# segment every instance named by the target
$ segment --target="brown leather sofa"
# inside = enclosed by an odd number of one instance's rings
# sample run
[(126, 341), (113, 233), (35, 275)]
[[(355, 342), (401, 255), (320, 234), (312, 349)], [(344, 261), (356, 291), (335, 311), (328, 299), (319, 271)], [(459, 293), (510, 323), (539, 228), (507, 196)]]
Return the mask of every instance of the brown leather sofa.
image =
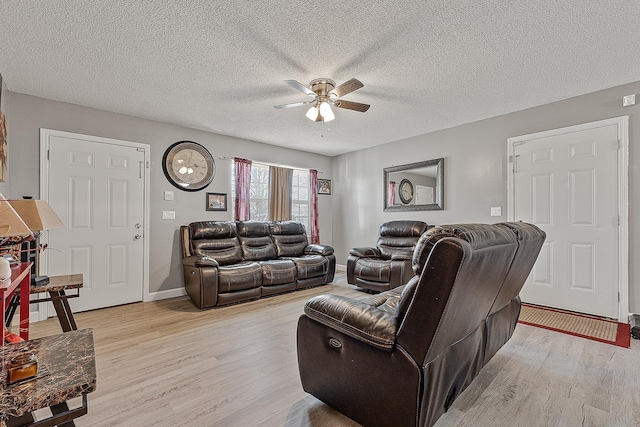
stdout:
[(308, 243), (305, 228), (301, 223), (290, 221), (261, 222), (257, 221), (239, 221), (235, 222), (203, 221), (181, 227), (184, 279), (186, 292), (198, 308), (215, 307), (255, 299), (266, 296), (329, 283), (334, 279), (336, 262), (333, 247)]
[(351, 249), (347, 261), (347, 282), (367, 290), (379, 292), (391, 289), (407, 283), (414, 275), (411, 265), (411, 259), (414, 248), (419, 238), (429, 227), (425, 222), (419, 221), (400, 220), (387, 222), (381, 225), (376, 247), (359, 247)]
[(412, 264), (417, 276), (404, 286), (360, 300), (332, 295), (322, 295), (308, 301), (298, 322), (297, 341), (299, 370), (304, 390), (356, 421), (366, 426), (432, 426), (476, 376), (483, 367), (512, 335), (520, 312), (519, 292), (533, 266), (545, 238), (545, 233), (534, 225), (523, 223), (504, 223), (495, 225), (477, 224), (452, 225), (433, 228), (422, 235), (413, 254)]

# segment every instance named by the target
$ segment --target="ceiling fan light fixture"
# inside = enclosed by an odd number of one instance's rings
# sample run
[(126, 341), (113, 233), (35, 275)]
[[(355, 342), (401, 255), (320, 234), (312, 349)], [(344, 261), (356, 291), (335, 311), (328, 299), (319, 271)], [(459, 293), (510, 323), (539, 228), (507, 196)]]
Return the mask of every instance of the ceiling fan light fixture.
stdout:
[(335, 116), (328, 102), (325, 101), (320, 104), (319, 110), (322, 117), (325, 122), (327, 122), (331, 121), (335, 119)]
[(313, 106), (307, 111), (306, 116), (306, 117), (313, 121), (317, 121), (318, 116), (319, 114), (319, 110), (317, 107)]

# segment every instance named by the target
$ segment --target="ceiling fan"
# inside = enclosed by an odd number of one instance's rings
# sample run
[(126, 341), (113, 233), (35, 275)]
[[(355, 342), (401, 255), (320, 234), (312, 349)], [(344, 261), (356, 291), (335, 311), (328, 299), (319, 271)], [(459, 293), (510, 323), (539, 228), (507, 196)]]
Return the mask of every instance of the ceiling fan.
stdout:
[(317, 122), (321, 121), (328, 122), (335, 118), (330, 106), (362, 112), (366, 112), (370, 107), (370, 105), (356, 102), (338, 99), (343, 96), (365, 86), (358, 80), (353, 78), (336, 87), (335, 81), (325, 78), (314, 79), (310, 83), (310, 88), (295, 80), (284, 80), (285, 83), (313, 98), (312, 100), (273, 106), (277, 109), (281, 109), (294, 107), (311, 104), (311, 107), (306, 114), (309, 119)]

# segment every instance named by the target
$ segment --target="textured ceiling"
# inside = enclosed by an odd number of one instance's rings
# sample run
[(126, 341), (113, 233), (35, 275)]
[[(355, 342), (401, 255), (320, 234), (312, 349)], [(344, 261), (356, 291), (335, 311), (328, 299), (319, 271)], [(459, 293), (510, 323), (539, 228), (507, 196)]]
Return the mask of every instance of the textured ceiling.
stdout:
[[(0, 72), (12, 91), (328, 155), (334, 155), (405, 138), (640, 80), (640, 1), (532, 0), (333, 1), (313, 2), (290, 0), (163, 1), (93, 0), (0, 0)], [(367, 113), (335, 109), (335, 122), (313, 123), (305, 117), (306, 107), (278, 110), (271, 106), (309, 99), (281, 81), (292, 78), (306, 84), (318, 77), (329, 77), (339, 84), (355, 76), (365, 87), (343, 98), (372, 105)]]

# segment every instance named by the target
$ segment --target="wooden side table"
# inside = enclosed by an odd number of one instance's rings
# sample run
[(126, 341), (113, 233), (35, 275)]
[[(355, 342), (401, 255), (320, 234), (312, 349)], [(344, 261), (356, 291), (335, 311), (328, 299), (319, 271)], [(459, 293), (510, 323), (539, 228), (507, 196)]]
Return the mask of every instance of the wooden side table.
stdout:
[[(79, 296), (79, 291), (83, 286), (83, 274), (73, 274), (71, 275), (50, 276), (50, 280), (48, 284), (40, 286), (30, 286), (30, 294), (44, 293), (48, 293), (50, 297), (30, 301), (29, 303), (52, 302), (53, 304), (63, 332), (68, 332), (72, 330), (77, 330), (77, 328), (73, 314), (67, 298), (75, 298)], [(67, 295), (66, 290), (76, 289), (76, 294)]]
[(9, 306), (12, 296), (18, 287), (20, 288), (20, 336), (27, 341), (29, 333), (29, 301), (30, 275), (31, 261), (17, 264), (11, 266), (12, 275), (10, 281), (0, 282), (0, 301), (3, 322), (2, 329), (2, 339), (4, 343), (4, 335), (5, 327), (4, 323), (5, 315), (5, 311)]

